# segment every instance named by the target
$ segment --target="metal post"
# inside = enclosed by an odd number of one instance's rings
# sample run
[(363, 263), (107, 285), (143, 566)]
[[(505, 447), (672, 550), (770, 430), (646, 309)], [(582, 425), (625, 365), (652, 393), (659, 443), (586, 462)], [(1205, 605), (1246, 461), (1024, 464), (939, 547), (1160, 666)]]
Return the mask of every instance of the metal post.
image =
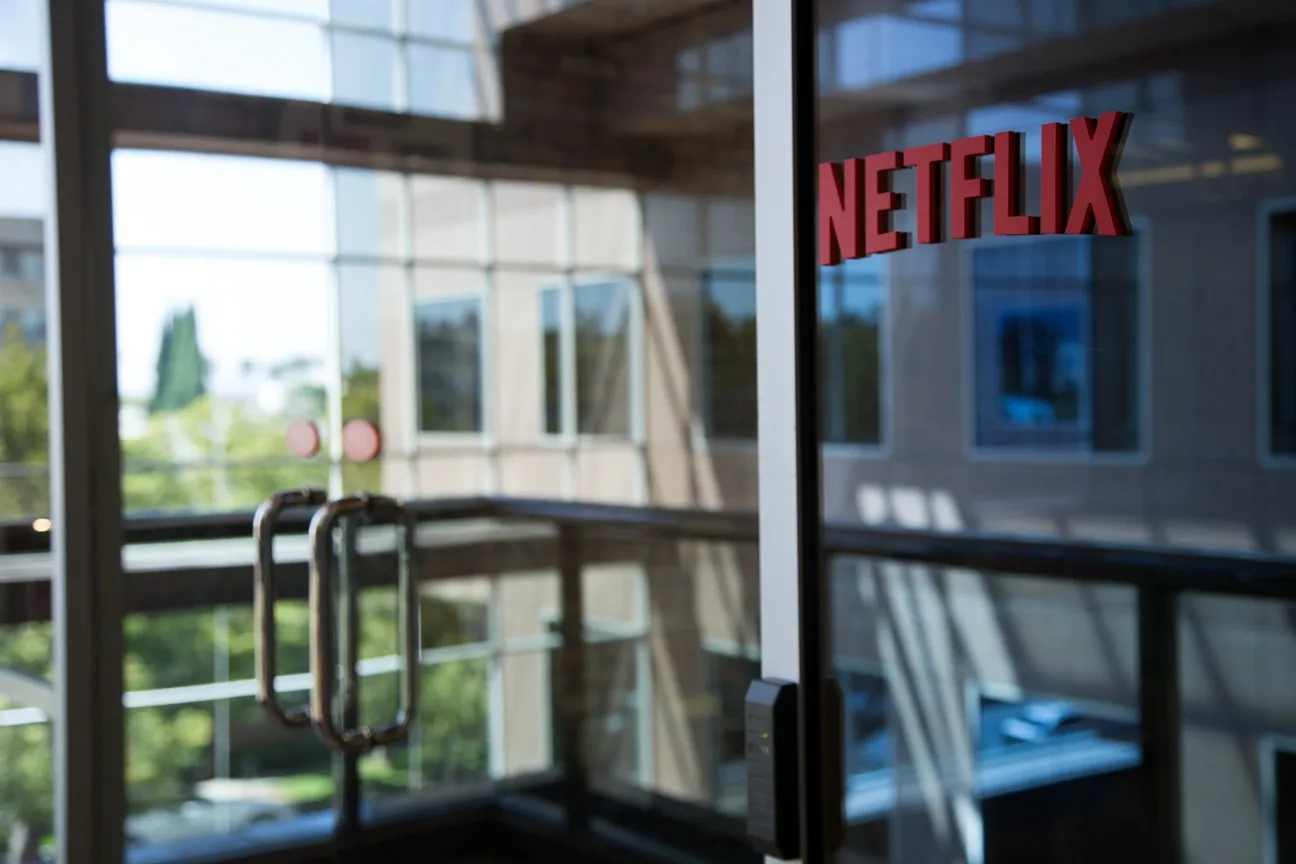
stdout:
[(816, 168), (816, 70), (817, 3), (812, 0), (753, 0), (754, 118), (756, 241), (760, 566), (763, 675), (798, 682), (802, 859), (810, 864), (827, 864), (824, 777), (830, 755), (825, 753), (824, 697), (829, 655), (828, 617), (825, 613), (826, 577), (821, 571), (821, 486), (818, 351)]
[(1181, 808), (1181, 729), (1178, 605), (1176, 594), (1163, 588), (1143, 587), (1138, 590), (1139, 691), (1144, 792), (1145, 822), (1150, 828), (1144, 853), (1146, 860), (1177, 864), (1183, 860)]
[(568, 827), (577, 830), (586, 829), (589, 819), (589, 780), (584, 728), (588, 703), (586, 664), (580, 529), (570, 525), (559, 527), (559, 557), (562, 654), (559, 666), (562, 670), (561, 686), (562, 726), (560, 730), (564, 760), (563, 773), (565, 790), (564, 799)]
[[(339, 676), (336, 706), (339, 729), (355, 729), (359, 724), (359, 678), (358, 674), (360, 614), (359, 581), (356, 571), (358, 561), (356, 517), (348, 516), (341, 519), (338, 531), (339, 550), (334, 577), (338, 581), (335, 596), (339, 599), (335, 611), (338, 618), (337, 663), (332, 671)], [(360, 805), (362, 792), (359, 777), (359, 753), (350, 750), (333, 753), (335, 827), (340, 853), (347, 851), (360, 833)]]
[(55, 833), (58, 861), (88, 864), (122, 861), (125, 805), (121, 574), (122, 506), (119, 449), (111, 176), (111, 118), (103, 0), (47, 0), (44, 64), (40, 76), (40, 123), (53, 196), (45, 228), (49, 371), (51, 503), (53, 567), (54, 675), (59, 710), (54, 720)]

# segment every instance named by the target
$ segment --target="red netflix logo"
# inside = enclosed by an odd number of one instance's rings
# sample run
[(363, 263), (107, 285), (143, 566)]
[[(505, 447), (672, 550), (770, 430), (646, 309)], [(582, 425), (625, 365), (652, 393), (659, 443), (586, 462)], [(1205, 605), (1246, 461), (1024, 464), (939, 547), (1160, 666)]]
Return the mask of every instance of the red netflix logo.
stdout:
[[(1115, 172), (1132, 115), (1115, 111), (1094, 118), (1082, 117), (1069, 121), (1081, 174), (1067, 210), (1071, 166), (1067, 124), (1051, 123), (1041, 126), (1039, 216), (1024, 214), (1025, 165), (1022, 156), (1022, 134), (1015, 132), (982, 135), (819, 165), (819, 265), (832, 266), (846, 260), (904, 249), (911, 245), (910, 233), (890, 230), (890, 214), (904, 207), (903, 196), (891, 190), (890, 173), (907, 167), (917, 170), (917, 242), (924, 245), (943, 242), (946, 221), (951, 239), (978, 238), (978, 200), (993, 197), (994, 233), (1003, 236), (1049, 234), (1092, 234), (1127, 237), (1132, 231)], [(980, 176), (975, 168), (979, 156), (994, 155), (993, 180)], [(948, 213), (942, 189), (942, 164), (948, 163)]]

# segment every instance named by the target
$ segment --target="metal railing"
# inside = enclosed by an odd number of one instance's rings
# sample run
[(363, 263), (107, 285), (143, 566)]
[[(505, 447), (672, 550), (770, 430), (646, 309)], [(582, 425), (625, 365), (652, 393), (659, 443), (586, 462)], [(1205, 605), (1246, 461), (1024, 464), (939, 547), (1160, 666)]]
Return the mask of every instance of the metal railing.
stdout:
[[(279, 723), (292, 727), (311, 726), (340, 756), (353, 782), (357, 754), (403, 737), (418, 709), (419, 632), (417, 586), (421, 582), (496, 572), (519, 560), (560, 575), (561, 639), (565, 651), (562, 705), (579, 706), (584, 693), (582, 568), (602, 562), (633, 560), (629, 546), (649, 539), (754, 544), (758, 539), (756, 514), (485, 497), (401, 503), (382, 497), (354, 496), (329, 503), (322, 491), (302, 490), (272, 497), (258, 512), (130, 519), (125, 523), (127, 610), (137, 612), (254, 603), (259, 701)], [(1296, 602), (1296, 558), (1244, 552), (1198, 551), (1136, 545), (877, 527), (830, 522), (823, 526), (825, 556), (877, 559), (1066, 583), (1102, 583), (1132, 588), (1137, 603), (1138, 699), (1146, 824), (1159, 861), (1182, 859), (1180, 745), (1183, 710), (1179, 688), (1178, 601), (1186, 592)], [(394, 722), (380, 730), (357, 725), (346, 705), (350, 678), (355, 676), (354, 598), (363, 587), (397, 584), (403, 668), (400, 710)], [(0, 527), (0, 624), (48, 619), (48, 534), (23, 524)], [(308, 711), (285, 712), (274, 693), (274, 600), (309, 598), (312, 693)], [(573, 706), (555, 733), (565, 752), (563, 795), (568, 822), (583, 826), (589, 823), (587, 766), (582, 763), (580, 713)], [(400, 527), (398, 541), (359, 557), (354, 551), (357, 517), (382, 517)], [(353, 788), (340, 807), (339, 826), (356, 826), (359, 793)], [(275, 538), (298, 543), (276, 558)], [(343, 669), (340, 685), (328, 670)], [(436, 531), (452, 522), (459, 531)], [(476, 520), (481, 530), (463, 530)]]

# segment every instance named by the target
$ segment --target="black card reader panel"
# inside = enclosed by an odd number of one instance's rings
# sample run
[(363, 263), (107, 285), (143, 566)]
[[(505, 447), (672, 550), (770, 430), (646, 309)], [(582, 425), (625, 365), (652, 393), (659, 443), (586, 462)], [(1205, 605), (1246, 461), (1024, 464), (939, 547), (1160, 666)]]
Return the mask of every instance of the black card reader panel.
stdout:
[(748, 833), (756, 849), (766, 855), (785, 860), (800, 858), (800, 823), (799, 806), (797, 684), (783, 679), (767, 678), (753, 681), (748, 690), (745, 703), (746, 755), (748, 792)]

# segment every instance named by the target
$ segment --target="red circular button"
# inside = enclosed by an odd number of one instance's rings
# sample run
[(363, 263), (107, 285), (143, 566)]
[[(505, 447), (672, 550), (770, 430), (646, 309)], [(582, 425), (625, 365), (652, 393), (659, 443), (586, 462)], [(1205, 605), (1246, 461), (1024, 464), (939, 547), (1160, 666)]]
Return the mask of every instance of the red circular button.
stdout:
[(381, 434), (377, 425), (367, 420), (352, 420), (343, 427), (342, 436), (343, 453), (347, 459), (357, 462), (367, 462), (376, 459), (381, 452), (382, 442)]
[(290, 454), (299, 458), (311, 458), (319, 452), (321, 444), (320, 434), (315, 423), (307, 420), (295, 420), (289, 427), (284, 437)]

